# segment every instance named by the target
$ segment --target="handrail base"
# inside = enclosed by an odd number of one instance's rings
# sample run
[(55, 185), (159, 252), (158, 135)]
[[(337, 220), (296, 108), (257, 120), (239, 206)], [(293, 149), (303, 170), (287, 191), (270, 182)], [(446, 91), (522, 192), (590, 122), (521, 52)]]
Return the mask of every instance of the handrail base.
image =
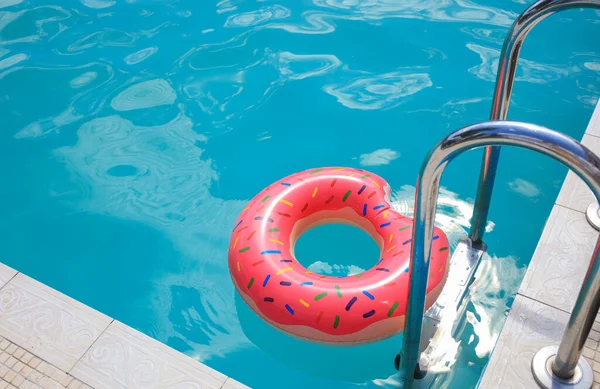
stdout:
[(552, 365), (558, 351), (558, 346), (548, 346), (539, 350), (533, 357), (531, 367), (534, 378), (540, 387), (547, 389), (590, 389), (594, 381), (594, 374), (592, 368), (588, 362), (582, 356), (579, 360), (573, 377), (567, 380), (558, 377), (552, 371)]

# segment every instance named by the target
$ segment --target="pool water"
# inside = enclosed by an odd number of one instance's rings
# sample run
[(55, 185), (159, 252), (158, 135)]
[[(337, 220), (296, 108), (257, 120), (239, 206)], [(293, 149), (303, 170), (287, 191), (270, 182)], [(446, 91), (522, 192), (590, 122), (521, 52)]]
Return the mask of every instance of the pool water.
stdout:
[[(278, 178), (312, 167), (339, 165), (367, 169), (386, 178), (392, 187), (395, 208), (409, 214), (418, 169), (427, 151), (443, 136), (462, 126), (488, 119), (499, 50), (510, 23), (528, 5), (523, 1), (320, 0), (288, 2), (222, 0), (218, 2), (127, 0), (36, 1), (0, 0), (0, 261), (19, 270), (255, 388), (392, 388), (398, 384), (393, 360), (401, 345), (402, 335), (370, 345), (345, 348), (317, 345), (294, 339), (267, 326), (240, 300), (231, 282), (227, 266), (228, 237), (238, 214), (254, 195)], [(446, 370), (438, 372), (433, 386), (451, 388), (474, 387), (492, 349), (566, 172), (559, 164), (523, 150), (505, 149), (502, 155), (486, 239), (490, 249), (470, 293), (470, 302)], [(571, 10), (553, 17), (538, 26), (525, 43), (509, 118), (542, 124), (581, 139), (600, 91), (599, 12)], [(319, 273), (350, 275), (377, 262), (377, 250), (367, 235), (347, 227), (327, 226), (310, 231), (298, 242), (298, 260)], [(472, 151), (452, 164), (443, 178), (438, 221), (454, 242), (467, 231), (481, 153)]]

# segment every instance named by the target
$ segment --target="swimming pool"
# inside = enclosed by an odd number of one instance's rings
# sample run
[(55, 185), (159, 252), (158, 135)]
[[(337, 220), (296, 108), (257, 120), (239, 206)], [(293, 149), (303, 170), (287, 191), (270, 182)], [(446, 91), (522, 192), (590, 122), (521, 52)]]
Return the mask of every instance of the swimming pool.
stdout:
[[(218, 3), (92, 0), (56, 3), (0, 1), (0, 162), (1, 261), (255, 388), (315, 388), (394, 387), (393, 358), (400, 348), (401, 335), (366, 347), (338, 348), (315, 345), (290, 338), (265, 325), (236, 295), (227, 270), (228, 234), (245, 203), (269, 183), (294, 172), (317, 166), (344, 165), (368, 169), (386, 178), (394, 190), (395, 207), (409, 214), (417, 171), (427, 150), (445, 134), (464, 125), (488, 119), (497, 57), (505, 31), (526, 4), (491, 1), (483, 5), (468, 1), (320, 1), (297, 3), (222, 1)], [(487, 239), (490, 256), (484, 260), (450, 369), (440, 374), (437, 386), (460, 388), (475, 386), (566, 172), (558, 164), (522, 150), (503, 150)], [(525, 44), (509, 118), (542, 124), (580, 139), (599, 93), (600, 57), (593, 37), (599, 34), (598, 12), (568, 11), (537, 27)], [(377, 253), (369, 239), (359, 231), (333, 226), (312, 230), (299, 242), (298, 259), (316, 271), (336, 275), (352, 274), (376, 262)], [(453, 163), (444, 178), (439, 222), (455, 241), (468, 224), (481, 153), (471, 153)]]

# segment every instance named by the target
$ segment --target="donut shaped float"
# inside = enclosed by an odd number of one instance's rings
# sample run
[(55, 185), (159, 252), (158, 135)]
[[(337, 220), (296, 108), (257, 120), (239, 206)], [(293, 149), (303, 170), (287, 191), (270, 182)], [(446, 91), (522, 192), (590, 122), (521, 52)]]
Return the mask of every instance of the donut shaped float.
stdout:
[[(248, 305), (268, 323), (294, 336), (323, 343), (367, 343), (397, 334), (404, 329), (409, 283), (409, 258), (413, 220), (391, 209), (389, 202), (389, 185), (379, 176), (362, 170), (332, 167), (309, 170), (291, 175), (269, 186), (256, 196), (244, 209), (236, 222), (231, 236), (228, 256), (230, 273), (237, 290)], [(358, 227), (370, 234), (380, 247), (381, 257), (374, 267), (363, 273), (341, 278), (317, 274), (306, 269), (294, 258), (294, 246), (299, 236), (310, 228), (328, 223), (343, 223)], [(445, 282), (448, 268), (449, 246), (447, 236), (437, 227), (434, 232), (426, 306), (430, 307), (440, 294)]]

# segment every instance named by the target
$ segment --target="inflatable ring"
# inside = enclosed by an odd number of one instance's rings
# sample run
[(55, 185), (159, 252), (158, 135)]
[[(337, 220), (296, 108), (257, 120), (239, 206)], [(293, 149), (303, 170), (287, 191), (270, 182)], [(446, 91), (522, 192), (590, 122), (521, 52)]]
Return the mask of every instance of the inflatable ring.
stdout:
[[(272, 325), (292, 335), (309, 340), (327, 343), (366, 343), (395, 335), (404, 329), (409, 280), (409, 255), (411, 244), (412, 220), (392, 210), (389, 203), (389, 186), (382, 178), (365, 171), (347, 168), (324, 168), (305, 171), (290, 176), (267, 187), (246, 206), (235, 224), (231, 237), (228, 256), (230, 272), (236, 288), (244, 300), (259, 316)], [(361, 228), (371, 235), (381, 248), (381, 258), (373, 268), (363, 273), (341, 278), (315, 274), (304, 267), (294, 258), (294, 246), (298, 237), (310, 228), (326, 223), (345, 223)], [(426, 304), (429, 308), (441, 292), (447, 275), (449, 252), (448, 237), (437, 227), (434, 233)]]

